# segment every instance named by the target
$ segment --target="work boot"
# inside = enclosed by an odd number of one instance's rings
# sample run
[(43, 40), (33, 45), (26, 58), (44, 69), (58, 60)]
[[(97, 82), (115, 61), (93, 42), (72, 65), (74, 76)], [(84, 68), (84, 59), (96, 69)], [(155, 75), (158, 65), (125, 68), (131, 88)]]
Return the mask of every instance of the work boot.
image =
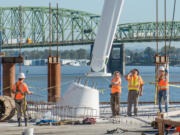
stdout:
[(25, 118), (24, 122), (25, 120), (25, 125), (27, 128), (27, 118)]
[(22, 126), (21, 123), (21, 118), (18, 118), (18, 127)]

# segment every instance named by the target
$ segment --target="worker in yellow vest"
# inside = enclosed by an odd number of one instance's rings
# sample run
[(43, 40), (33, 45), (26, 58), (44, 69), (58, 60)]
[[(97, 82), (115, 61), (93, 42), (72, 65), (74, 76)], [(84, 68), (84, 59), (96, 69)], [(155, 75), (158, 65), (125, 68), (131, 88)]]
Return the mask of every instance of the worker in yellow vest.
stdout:
[(121, 76), (119, 71), (115, 71), (113, 75), (114, 75), (114, 76), (111, 82), (111, 105), (112, 115), (113, 117), (119, 115), (120, 115), (120, 104), (121, 88)]
[(164, 99), (165, 103), (165, 111), (168, 112), (168, 108), (167, 97), (168, 81), (167, 75), (168, 75), (167, 69), (166, 71), (164, 67), (160, 67), (159, 70), (158, 85), (158, 93), (159, 105), (159, 109), (161, 113), (162, 111), (161, 102), (162, 98)]
[(140, 75), (139, 76), (139, 72), (138, 69), (134, 69), (130, 71), (125, 77), (125, 78), (128, 82), (128, 103), (127, 116), (132, 116), (131, 112), (132, 108), (132, 104), (134, 104), (134, 115), (137, 116), (138, 106), (138, 99), (139, 95), (142, 96), (143, 94), (143, 85), (144, 83)]

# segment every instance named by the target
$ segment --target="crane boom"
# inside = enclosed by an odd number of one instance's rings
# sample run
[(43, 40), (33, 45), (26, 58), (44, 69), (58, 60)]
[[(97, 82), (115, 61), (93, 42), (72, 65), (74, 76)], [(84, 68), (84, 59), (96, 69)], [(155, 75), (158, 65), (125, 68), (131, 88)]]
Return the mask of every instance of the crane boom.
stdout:
[(87, 74), (90, 76), (96, 75), (109, 76), (109, 74), (107, 74), (107, 68), (106, 66), (108, 61), (114, 38), (115, 33), (119, 20), (122, 9), (124, 4), (124, 0), (104, 0), (104, 4), (103, 9), (97, 34), (94, 45), (92, 54), (92, 58), (90, 68), (91, 72)]

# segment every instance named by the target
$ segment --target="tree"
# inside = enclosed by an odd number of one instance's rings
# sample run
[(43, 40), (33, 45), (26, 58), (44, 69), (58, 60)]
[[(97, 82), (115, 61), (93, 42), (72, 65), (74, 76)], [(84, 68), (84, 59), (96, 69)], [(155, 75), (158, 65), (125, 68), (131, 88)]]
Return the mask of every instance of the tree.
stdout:
[(151, 65), (154, 61), (154, 57), (156, 53), (155, 50), (150, 47), (146, 47), (148, 48), (145, 48), (144, 53), (144, 63), (149, 64), (147, 65)]
[(77, 51), (77, 55), (78, 55), (77, 59), (87, 59), (88, 57), (87, 51), (84, 49), (80, 49), (78, 50)]
[[(170, 46), (170, 49), (169, 46), (167, 46), (166, 49), (167, 53), (174, 53), (176, 52), (176, 48), (174, 46)], [(165, 55), (165, 46), (161, 48), (161, 54)], [(169, 54), (167, 54), (167, 55), (168, 55)]]
[(155, 50), (150, 47), (146, 47), (148, 48), (145, 48), (144, 53), (145, 56), (148, 56), (148, 58), (154, 57), (156, 53)]

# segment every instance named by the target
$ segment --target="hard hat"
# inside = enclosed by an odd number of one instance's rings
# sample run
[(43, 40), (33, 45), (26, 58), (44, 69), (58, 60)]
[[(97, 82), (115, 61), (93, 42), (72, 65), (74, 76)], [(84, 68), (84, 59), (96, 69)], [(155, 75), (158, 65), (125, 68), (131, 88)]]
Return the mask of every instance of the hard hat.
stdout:
[(20, 73), (18, 76), (19, 79), (25, 79), (25, 74), (24, 73)]
[(160, 71), (164, 71), (166, 69), (162, 66), (160, 67), (159, 68)]

